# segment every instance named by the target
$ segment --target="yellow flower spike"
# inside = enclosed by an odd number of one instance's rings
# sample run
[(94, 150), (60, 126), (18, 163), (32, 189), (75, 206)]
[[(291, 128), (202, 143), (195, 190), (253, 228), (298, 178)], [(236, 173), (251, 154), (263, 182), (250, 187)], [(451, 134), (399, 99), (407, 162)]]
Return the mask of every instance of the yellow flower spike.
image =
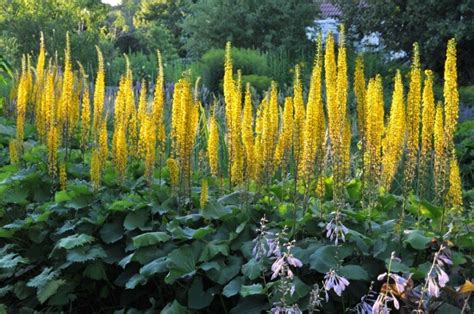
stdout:
[(218, 163), (219, 137), (219, 133), (217, 121), (215, 116), (215, 112), (210, 116), (209, 127), (209, 136), (207, 144), (207, 152), (209, 163), (210, 171), (212, 176), (216, 177), (218, 174)]
[(93, 112), (93, 128), (94, 134), (98, 134), (99, 130), (100, 124), (103, 118), (104, 105), (105, 93), (105, 69), (103, 56), (101, 50), (96, 46), (98, 62), (98, 69), (96, 78), (95, 82), (93, 103), (94, 107)]
[(91, 116), (90, 105), (90, 98), (88, 85), (86, 84), (82, 98), (81, 115), (81, 130), (80, 145), (82, 150), (86, 150), (87, 147), (89, 143), (90, 131)]
[(48, 172), (50, 176), (54, 178), (56, 176), (57, 170), (57, 157), (60, 141), (59, 129), (58, 125), (55, 123), (49, 126), (47, 141), (48, 153)]
[(362, 142), (365, 136), (364, 134), (365, 124), (365, 111), (366, 95), (365, 97), (366, 91), (366, 84), (364, 70), (364, 64), (363, 57), (359, 55), (356, 60), (355, 70), (354, 75), (354, 92), (356, 100), (357, 122), (358, 129), (360, 140), (361, 138)]
[(456, 157), (454, 153), (450, 160), (449, 165), (449, 187), (447, 195), (447, 199), (446, 202), (449, 207), (456, 209), (461, 212), (463, 203), (462, 196), (462, 188), (460, 172), (458, 162)]
[(410, 73), (410, 80), (407, 98), (407, 157), (404, 174), (405, 188), (407, 189), (411, 188), (413, 180), (415, 176), (419, 146), (420, 118), (421, 120), (421, 70), (419, 48), (419, 46), (416, 42), (413, 46), (413, 52), (412, 63)]
[(422, 114), (421, 137), (421, 149), (418, 180), (419, 178), (420, 191), (424, 192), (428, 173), (428, 167), (431, 160), (431, 154), (433, 147), (433, 131), (435, 119), (435, 103), (433, 89), (433, 72), (430, 70), (425, 70), (425, 78), (422, 96)]
[(159, 145), (164, 146), (165, 138), (166, 136), (164, 126), (164, 119), (163, 115), (165, 102), (164, 87), (164, 71), (161, 53), (158, 49), (157, 53), (158, 67), (158, 73), (155, 87), (153, 105), (152, 114), (157, 127), (154, 129), (158, 131), (157, 138)]
[(109, 155), (108, 142), (107, 121), (107, 117), (105, 117), (101, 123), (100, 126), (98, 138), (99, 151), (100, 153), (101, 166), (104, 167)]
[(208, 183), (207, 179), (202, 179), (201, 181), (201, 185), (200, 202), (200, 207), (203, 208), (205, 207), (208, 201)]
[(275, 168), (281, 167), (284, 171), (288, 161), (289, 155), (291, 151), (291, 146), (293, 135), (293, 102), (291, 97), (286, 97), (285, 99), (282, 122), (282, 127), (278, 138), (278, 142), (275, 150), (275, 154), (274, 158)]
[(456, 44), (455, 38), (448, 41), (444, 71), (444, 85), (443, 87), (444, 103), (445, 128), (446, 132), (446, 142), (448, 145), (448, 149), (451, 150), (454, 146), (453, 141), (454, 133), (456, 129), (459, 112), (459, 98), (457, 78)]
[(300, 174), (309, 182), (313, 174), (317, 157), (321, 155), (321, 151), (324, 139), (325, 127), (325, 120), (323, 107), (321, 90), (322, 78), (322, 41), (321, 34), (319, 34), (317, 40), (317, 49), (311, 76), (311, 80), (308, 98), (308, 102), (306, 108), (306, 115), (304, 124), (303, 137), (304, 140), (302, 157), (298, 165)]
[(401, 74), (398, 69), (395, 78), (394, 90), (392, 96), (392, 100), (389, 119), (383, 140), (382, 181), (382, 185), (386, 191), (389, 191), (401, 160), (405, 143), (406, 133), (406, 124), (405, 109), (403, 85)]
[(179, 182), (180, 170), (178, 164), (178, 163), (175, 159), (171, 158), (167, 159), (167, 166), (169, 170), (170, 176), (171, 185), (174, 189), (178, 187)]
[(440, 102), (436, 105), (435, 117), (433, 134), (434, 160), (434, 175), (435, 195), (437, 195), (438, 199), (443, 201), (441, 196), (445, 192), (446, 184), (447, 171), (446, 152), (446, 145), (444, 123), (443, 110), (442, 103)]
[(299, 65), (295, 65), (295, 70), (293, 90), (294, 121), (293, 138), (294, 152), (295, 160), (299, 161), (303, 152), (304, 134), (304, 126), (306, 111), (304, 104), (303, 97), (303, 92), (301, 80), (300, 75), (300, 70)]
[(246, 174), (253, 178), (255, 169), (254, 165), (254, 145), (253, 114), (252, 96), (251, 93), (250, 84), (247, 82), (245, 95), (243, 116), (242, 123), (242, 142), (244, 146), (245, 150), (245, 156)]
[(22, 142), (24, 138), (24, 126), (26, 113), (26, 109), (28, 98), (28, 83), (26, 63), (26, 58), (23, 54), (22, 63), (22, 69), (17, 90), (16, 116), (16, 139), (20, 142)]
[(10, 163), (13, 164), (18, 164), (19, 162), (19, 153), (20, 149), (18, 147), (18, 141), (15, 139), (10, 139), (9, 144), (9, 153)]

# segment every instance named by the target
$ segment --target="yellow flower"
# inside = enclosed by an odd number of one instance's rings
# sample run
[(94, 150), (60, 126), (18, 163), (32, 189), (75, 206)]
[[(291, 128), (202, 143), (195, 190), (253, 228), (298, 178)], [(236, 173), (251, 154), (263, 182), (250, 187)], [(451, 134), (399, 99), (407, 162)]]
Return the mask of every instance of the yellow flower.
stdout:
[(22, 142), (24, 138), (24, 126), (26, 113), (26, 109), (28, 98), (28, 71), (26, 63), (26, 58), (27, 57), (23, 56), (22, 61), (22, 70), (19, 81), (17, 92), (16, 115), (17, 113), (16, 122), (16, 139), (20, 142)]
[(104, 167), (109, 154), (108, 143), (107, 121), (107, 118), (104, 118), (100, 125), (99, 133), (98, 146), (99, 144), (100, 158), (102, 167)]
[(435, 104), (433, 90), (433, 72), (430, 70), (425, 71), (426, 80), (425, 78), (422, 99), (422, 114), (421, 137), (421, 149), (419, 171), (419, 181), (421, 191), (425, 190), (425, 182), (428, 171), (428, 166), (431, 159), (431, 154), (433, 147), (433, 131), (435, 119)]
[(60, 138), (58, 125), (54, 124), (49, 127), (48, 134), (47, 142), (48, 152), (48, 172), (51, 177), (55, 177), (57, 172), (57, 157), (59, 146)]
[(200, 202), (200, 207), (203, 208), (205, 207), (208, 201), (208, 183), (207, 179), (202, 179), (201, 181), (201, 185)]
[(420, 62), (419, 47), (416, 42), (413, 46), (413, 54), (410, 75), (409, 91), (407, 97), (407, 151), (408, 151), (404, 174), (405, 188), (410, 188), (412, 184), (415, 174), (419, 149), (420, 116), (421, 114), (421, 69)]
[(275, 150), (274, 162), (276, 168), (281, 167), (285, 172), (285, 168), (288, 161), (289, 155), (291, 151), (291, 147), (293, 135), (293, 103), (291, 97), (286, 97), (284, 105), (282, 127), (281, 131), (279, 135), (277, 146)]
[(255, 173), (254, 154), (254, 141), (253, 118), (253, 112), (252, 97), (249, 83), (247, 83), (245, 95), (244, 108), (242, 123), (242, 140), (245, 150), (245, 154), (246, 174), (254, 177)]
[(70, 134), (72, 127), (73, 97), (74, 79), (71, 58), (70, 42), (69, 37), (69, 33), (67, 33), (66, 41), (66, 45), (64, 65), (64, 69), (62, 83), (62, 87), (56, 114), (57, 118), (58, 126), (60, 129), (59, 135), (65, 128), (66, 132), (66, 136)]
[(158, 73), (155, 87), (153, 105), (152, 113), (156, 124), (155, 130), (158, 132), (157, 137), (160, 146), (164, 147), (165, 137), (166, 136), (165, 132), (163, 115), (164, 109), (165, 100), (164, 89), (164, 72), (161, 53), (158, 49), (157, 53), (158, 63)]
[(93, 129), (95, 134), (98, 134), (101, 121), (102, 121), (103, 116), (105, 93), (105, 76), (104, 61), (102, 53), (99, 48), (96, 46), (98, 62), (98, 69), (96, 78), (95, 82), (94, 93), (94, 99), (93, 104), (94, 102), (93, 115)]
[(447, 194), (447, 198), (446, 202), (450, 207), (459, 209), (461, 212), (463, 203), (462, 198), (462, 187), (459, 166), (455, 155), (453, 154), (450, 161), (449, 168), (450, 169), (449, 174), (449, 189)]
[(384, 128), (384, 103), (382, 81), (381, 76), (377, 75), (375, 79), (371, 79), (368, 84), (366, 104), (367, 108), (365, 121), (367, 122), (366, 127), (366, 148), (364, 159), (364, 175), (366, 179), (372, 185), (367, 188), (372, 189), (379, 184), (381, 171), (382, 151), (382, 139)]
[(36, 78), (34, 86), (34, 90), (36, 117), (41, 119), (41, 117), (38, 113), (40, 105), (41, 99), (41, 95), (44, 84), (44, 71), (46, 55), (45, 48), (44, 36), (42, 32), (40, 32), (40, 48), (37, 61), (36, 70)]
[(170, 174), (171, 185), (174, 189), (175, 188), (177, 187), (179, 182), (180, 170), (178, 164), (178, 163), (175, 159), (171, 158), (170, 158), (168, 159), (167, 160), (167, 166), (169, 170)]
[(210, 171), (212, 176), (217, 176), (218, 172), (218, 161), (219, 139), (219, 133), (218, 126), (214, 112), (210, 118), (209, 127), (209, 136), (207, 144), (207, 150), (209, 162)]
[(300, 70), (299, 65), (295, 65), (295, 72), (293, 90), (294, 121), (293, 138), (294, 154), (296, 162), (300, 160), (303, 152), (304, 138), (304, 127), (306, 112), (304, 104), (303, 95), (303, 90), (300, 75)]
[(382, 175), (382, 185), (386, 191), (390, 190), (393, 180), (395, 176), (402, 157), (405, 141), (406, 128), (405, 111), (403, 84), (400, 71), (397, 71), (395, 78), (394, 90), (393, 93), (389, 119), (383, 140), (383, 157), (382, 166), (383, 170)]
[[(114, 155), (114, 162), (115, 168), (119, 176), (119, 180), (123, 179), (126, 171), (128, 156), (126, 136), (126, 131), (125, 133), (124, 127), (119, 125), (114, 131), (114, 147), (113, 151)], [(102, 162), (102, 151), (100, 151), (101, 157)]]
[(298, 166), (300, 174), (310, 180), (313, 173), (317, 157), (322, 155), (322, 147), (324, 139), (325, 127), (325, 119), (324, 115), (321, 91), (322, 57), (322, 44), (321, 33), (317, 40), (317, 50), (314, 62), (312, 73), (305, 119), (303, 133), (303, 152)]
[(360, 54), (356, 60), (355, 70), (354, 77), (354, 92), (356, 100), (357, 122), (359, 135), (363, 142), (364, 137), (365, 119), (366, 85), (364, 70), (364, 63), (363, 58)]
[(89, 89), (87, 85), (88, 84), (86, 84), (82, 98), (81, 119), (81, 139), (80, 141), (81, 149), (84, 150), (87, 148), (89, 140), (90, 130), (90, 123), (91, 118), (90, 105), (90, 100)]
[(459, 99), (457, 79), (456, 49), (456, 42), (454, 38), (449, 40), (446, 54), (446, 58), (444, 72), (444, 83), (443, 90), (445, 109), (445, 122), (446, 142), (450, 151), (454, 147), (453, 140), (454, 133), (456, 129), (459, 110)]
[(435, 193), (437, 196), (438, 200), (440, 200), (440, 196), (445, 192), (447, 172), (446, 170), (447, 164), (446, 159), (446, 146), (444, 124), (443, 109), (440, 101), (436, 107), (434, 127), (433, 133), (434, 145), (434, 173)]

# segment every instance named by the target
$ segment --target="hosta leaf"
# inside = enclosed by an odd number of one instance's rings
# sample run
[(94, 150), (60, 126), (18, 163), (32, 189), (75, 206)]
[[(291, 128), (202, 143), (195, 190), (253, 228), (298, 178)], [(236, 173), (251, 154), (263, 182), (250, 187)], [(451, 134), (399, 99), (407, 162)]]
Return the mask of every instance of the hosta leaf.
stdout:
[(37, 292), (37, 296), (40, 303), (43, 303), (49, 298), (55, 294), (60, 286), (66, 283), (66, 281), (61, 279), (57, 280), (50, 281), (43, 286), (39, 287)]
[(68, 250), (77, 247), (93, 242), (95, 238), (89, 235), (85, 234), (75, 234), (70, 236), (69, 236), (58, 241), (59, 242), (55, 245), (59, 248), (63, 248)]
[(369, 276), (366, 270), (360, 266), (356, 265), (344, 265), (339, 271), (339, 275), (351, 280), (365, 280), (365, 281), (369, 280)]
[(225, 286), (223, 290), (223, 295), (227, 297), (231, 297), (239, 293), (241, 289), (242, 283), (242, 277), (236, 277)]
[(138, 248), (146, 246), (154, 245), (159, 243), (168, 241), (171, 237), (167, 234), (164, 232), (149, 232), (134, 237), (132, 238), (134, 247)]
[(253, 284), (251, 285), (242, 285), (240, 290), (240, 294), (242, 297), (246, 297), (250, 295), (262, 294), (263, 290), (263, 288), (261, 284)]
[(337, 266), (338, 262), (335, 257), (338, 249), (334, 246), (322, 246), (315, 251), (310, 257), (310, 268), (315, 270), (321, 273), (327, 273), (331, 268), (335, 268)]
[(262, 273), (262, 272), (265, 268), (262, 264), (262, 263), (255, 260), (256, 259), (250, 259), (249, 262), (242, 266), (242, 272), (245, 276), (251, 280), (253, 280), (259, 277)]
[(412, 231), (407, 231), (405, 232), (406, 236), (404, 240), (405, 243), (410, 244), (410, 246), (417, 250), (422, 250), (426, 249), (427, 246), (431, 239), (430, 237), (426, 237), (421, 230), (410, 230)]

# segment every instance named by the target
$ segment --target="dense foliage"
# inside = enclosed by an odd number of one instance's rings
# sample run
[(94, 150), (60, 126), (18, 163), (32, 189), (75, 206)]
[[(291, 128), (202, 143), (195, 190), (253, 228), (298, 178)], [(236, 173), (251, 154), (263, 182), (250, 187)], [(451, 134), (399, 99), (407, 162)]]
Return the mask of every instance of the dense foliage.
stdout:
[[(349, 82), (344, 26), (340, 30), (338, 46), (330, 34), (324, 45), (319, 35), (307, 94), (304, 90), (299, 65), (294, 68), (294, 81), (289, 93), (281, 93), (275, 81), (260, 100), (249, 85), (243, 86), (244, 71), (236, 70), (230, 42), (223, 55), (223, 99), (208, 99), (187, 71), (172, 87), (165, 85), (164, 65), (159, 51), (156, 60), (156, 81), (136, 81), (128, 58), (115, 95), (106, 94), (105, 58), (97, 48), (98, 70), (93, 76), (72, 61), (70, 39), (67, 35), (64, 62), (47, 58), (46, 41), (42, 38), (37, 60), (24, 55), (11, 106), (0, 120), (0, 275), (0, 302), (2, 311), (145, 312), (179, 313), (196, 312), (258, 313), (269, 310), (275, 313), (332, 312), (385, 313), (389, 311), (428, 313), (463, 313), (472, 309), (474, 224), (468, 192), (463, 194), (458, 158), (455, 142), (458, 127), (459, 103), (455, 39), (447, 43), (442, 97), (434, 97), (432, 70), (422, 70), (418, 45), (414, 44), (407, 93), (399, 70), (394, 75), (391, 103), (386, 106), (381, 75), (366, 79), (363, 58), (355, 60), (353, 86)], [(348, 93), (355, 94), (354, 111), (348, 103)]]

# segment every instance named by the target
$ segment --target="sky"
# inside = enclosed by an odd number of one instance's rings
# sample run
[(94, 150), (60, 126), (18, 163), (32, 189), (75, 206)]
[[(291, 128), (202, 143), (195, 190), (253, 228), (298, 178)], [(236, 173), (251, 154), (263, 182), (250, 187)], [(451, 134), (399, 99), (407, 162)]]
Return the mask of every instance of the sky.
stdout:
[(121, 3), (121, 0), (100, 0), (104, 3), (112, 5), (117, 5)]

